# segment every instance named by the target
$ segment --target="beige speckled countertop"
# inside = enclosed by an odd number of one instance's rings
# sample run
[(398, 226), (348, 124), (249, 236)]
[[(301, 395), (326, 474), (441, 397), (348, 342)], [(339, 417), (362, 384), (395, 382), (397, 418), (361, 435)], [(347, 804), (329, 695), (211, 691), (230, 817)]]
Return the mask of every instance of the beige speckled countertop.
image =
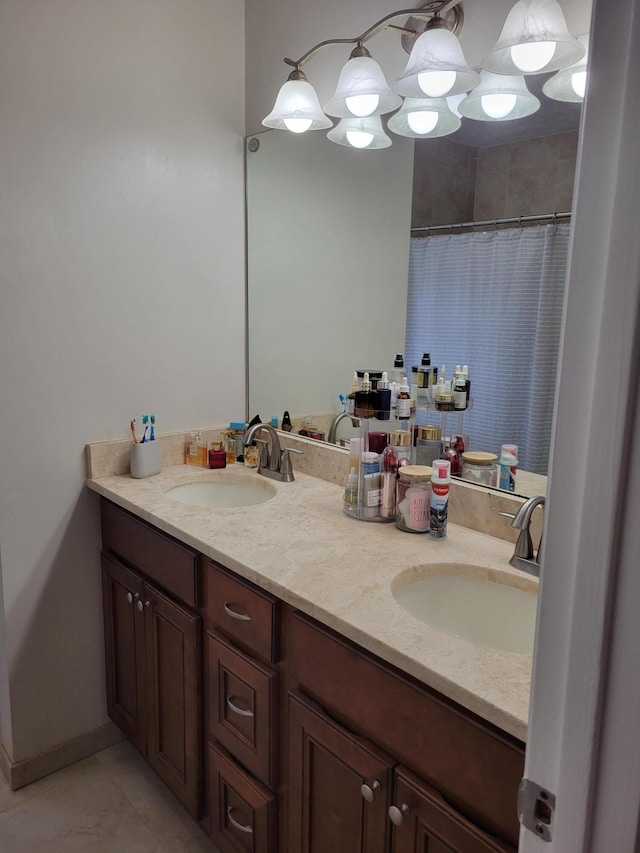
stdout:
[[(237, 464), (219, 472), (183, 465), (165, 467), (160, 474), (139, 481), (126, 475), (96, 477), (87, 481), (89, 488), (219, 562), (335, 630), (521, 740), (526, 740), (531, 664), (531, 656), (484, 648), (426, 626), (403, 610), (391, 594), (392, 581), (401, 573), (419, 574), (418, 568), (433, 563), (470, 563), (509, 574), (513, 585), (529, 589), (536, 581), (508, 566), (513, 544), (451, 523), (446, 541), (432, 541), (428, 536), (407, 534), (391, 524), (366, 523), (347, 517), (342, 510), (342, 487), (298, 472), (293, 483), (277, 483)], [(203, 479), (252, 480), (277, 493), (267, 502), (247, 508), (212, 509), (182, 504), (164, 494), (171, 486)]]

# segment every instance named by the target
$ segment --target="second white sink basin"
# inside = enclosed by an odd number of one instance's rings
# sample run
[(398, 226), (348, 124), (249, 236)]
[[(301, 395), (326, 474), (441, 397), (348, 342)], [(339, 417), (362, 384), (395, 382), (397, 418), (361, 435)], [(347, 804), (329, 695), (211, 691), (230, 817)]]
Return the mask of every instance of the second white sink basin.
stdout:
[(232, 508), (253, 506), (270, 500), (277, 492), (274, 486), (267, 482), (249, 482), (234, 480), (203, 480), (171, 487), (166, 493), (169, 498), (187, 504), (215, 508)]
[(533, 650), (537, 599), (535, 581), (516, 581), (525, 584), (528, 588), (517, 588), (514, 576), (490, 571), (484, 567), (459, 564), (441, 564), (424, 568), (425, 575), (416, 579), (415, 570), (409, 575), (400, 575), (394, 582), (392, 589), (395, 599), (409, 613), (429, 626), (481, 646), (524, 654), (532, 654)]

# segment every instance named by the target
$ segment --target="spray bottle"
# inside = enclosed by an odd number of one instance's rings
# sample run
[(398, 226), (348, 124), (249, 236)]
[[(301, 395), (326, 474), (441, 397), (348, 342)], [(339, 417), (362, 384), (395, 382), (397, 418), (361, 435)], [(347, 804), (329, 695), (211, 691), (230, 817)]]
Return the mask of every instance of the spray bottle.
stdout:
[(439, 460), (433, 461), (432, 486), (430, 509), (430, 523), (429, 534), (431, 538), (442, 539), (446, 537), (447, 533), (448, 504), (450, 484), (450, 460)]

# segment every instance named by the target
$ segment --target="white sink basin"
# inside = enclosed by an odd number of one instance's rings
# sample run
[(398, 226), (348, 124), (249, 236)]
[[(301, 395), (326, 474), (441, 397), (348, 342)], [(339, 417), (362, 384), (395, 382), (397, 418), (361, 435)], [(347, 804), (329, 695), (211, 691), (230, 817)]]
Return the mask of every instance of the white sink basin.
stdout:
[(438, 564), (424, 567), (398, 576), (392, 584), (392, 592), (397, 602), (413, 616), (431, 627), (481, 646), (524, 654), (532, 654), (533, 650), (537, 597), (536, 581), (527, 579), (521, 580), (510, 575), (492, 571), (484, 567), (460, 564)]
[(205, 480), (174, 486), (165, 493), (169, 498), (187, 504), (215, 508), (231, 508), (252, 506), (270, 500), (277, 492), (274, 486), (267, 482), (250, 482), (234, 480)]

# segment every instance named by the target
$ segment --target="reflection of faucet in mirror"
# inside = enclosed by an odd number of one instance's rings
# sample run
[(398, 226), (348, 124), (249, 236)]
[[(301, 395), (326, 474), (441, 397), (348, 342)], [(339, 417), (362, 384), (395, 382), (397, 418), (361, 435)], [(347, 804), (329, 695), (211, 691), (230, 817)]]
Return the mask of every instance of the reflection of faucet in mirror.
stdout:
[(350, 418), (353, 427), (355, 428), (360, 425), (359, 419), (351, 415), (348, 412), (344, 411), (337, 414), (332, 421), (328, 432), (327, 439), (328, 442), (334, 444), (338, 442), (336, 440), (338, 427), (341, 421), (346, 418)]
[(540, 554), (542, 543), (542, 533), (537, 553), (535, 553), (530, 533), (530, 525), (533, 512), (537, 505), (545, 505), (545, 498), (541, 496), (534, 496), (524, 502), (513, 517), (511, 526), (520, 530), (513, 554), (509, 562), (513, 567), (534, 575), (539, 576), (540, 568)]
[[(302, 451), (289, 448), (282, 451), (277, 431), (269, 424), (258, 423), (248, 428), (243, 438), (243, 446), (248, 446), (254, 439), (263, 444), (260, 456), (258, 474), (284, 482), (292, 482), (294, 478), (290, 456), (291, 452), (303, 453)], [(268, 440), (256, 437), (256, 433), (263, 430), (271, 437), (270, 450)]]

